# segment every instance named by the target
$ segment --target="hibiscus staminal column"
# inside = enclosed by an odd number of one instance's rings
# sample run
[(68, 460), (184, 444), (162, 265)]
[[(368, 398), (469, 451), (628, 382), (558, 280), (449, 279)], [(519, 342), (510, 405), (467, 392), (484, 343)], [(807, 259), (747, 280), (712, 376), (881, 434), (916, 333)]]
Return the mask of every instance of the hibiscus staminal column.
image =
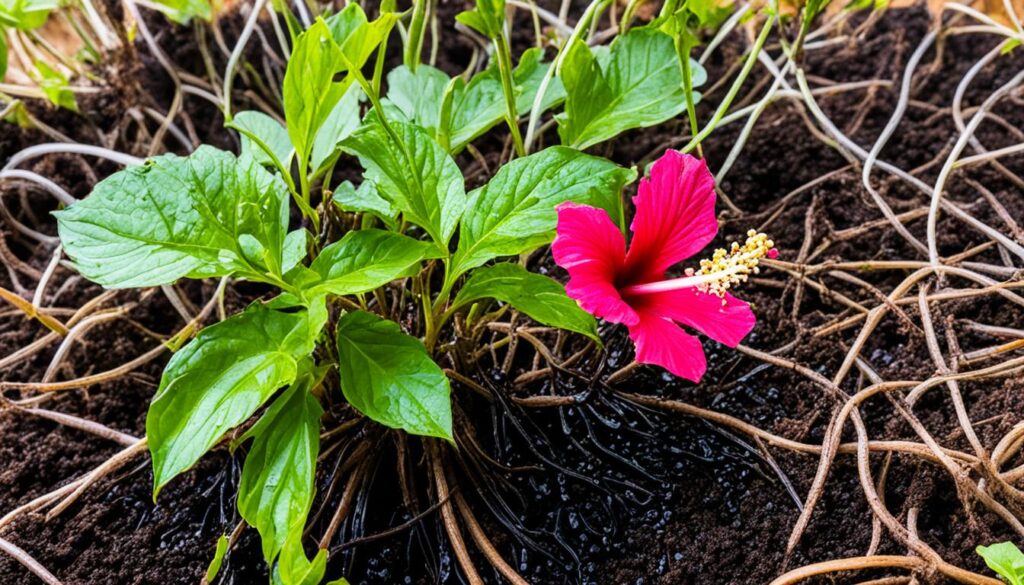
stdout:
[(727, 291), (732, 287), (746, 281), (750, 274), (759, 274), (759, 263), (762, 258), (774, 258), (778, 255), (772, 240), (765, 234), (749, 229), (744, 245), (734, 241), (728, 250), (721, 248), (715, 250), (711, 258), (700, 260), (700, 269), (686, 268), (684, 277), (630, 286), (623, 289), (624, 294), (639, 295), (691, 288), (695, 288), (703, 293), (713, 294), (723, 299)]

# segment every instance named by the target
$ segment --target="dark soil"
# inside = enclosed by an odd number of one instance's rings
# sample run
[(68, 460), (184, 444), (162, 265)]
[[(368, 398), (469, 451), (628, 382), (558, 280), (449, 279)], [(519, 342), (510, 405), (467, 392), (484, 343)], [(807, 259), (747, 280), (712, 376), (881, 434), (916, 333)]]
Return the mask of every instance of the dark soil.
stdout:
[[(464, 454), (459, 479), (474, 511), (505, 558), (531, 582), (623, 584), (764, 584), (790, 567), (865, 553), (871, 538), (871, 517), (851, 459), (839, 456), (810, 526), (789, 564), (782, 566), (785, 544), (817, 467), (817, 458), (772, 450), (778, 473), (748, 441), (700, 420), (651, 412), (563, 375), (530, 388), (530, 393), (587, 394), (582, 405), (555, 409), (522, 409), (509, 402), (489, 403), (457, 386), (459, 408), (489, 457), (517, 471), (474, 471), (471, 454)], [(220, 536), (239, 521), (232, 502), (241, 462), (218, 450), (164, 490), (154, 505), (147, 459), (140, 458), (94, 488), (56, 520), (24, 516), (0, 534), (37, 558), (67, 584), (197, 583)], [(738, 417), (787, 438), (819, 444), (836, 400), (795, 372), (768, 367), (708, 341), (709, 374), (699, 386), (679, 382), (655, 369), (643, 369), (625, 385), (631, 391), (668, 396)], [(722, 242), (766, 222), (783, 195), (848, 163), (810, 134), (796, 108), (783, 101), (768, 109), (722, 188), (744, 215), (723, 214)], [(76, 478), (116, 453), (118, 447), (105, 440), (12, 410), (0, 411), (0, 514)], [(983, 572), (974, 546), (1012, 538), (1008, 527), (979, 508), (968, 518), (945, 471), (912, 457), (894, 456), (885, 492), (887, 506), (904, 521), (909, 507), (919, 507), (918, 534), (951, 563)], [(760, 322), (746, 344), (767, 350), (800, 340), (786, 356), (831, 377), (859, 329), (814, 339), (808, 331), (846, 312), (835, 300), (807, 289), (794, 319), (794, 283), (768, 271), (740, 295), (753, 302)], [(353, 583), (464, 583), (434, 515), (392, 537), (333, 551), (328, 576), (347, 575)], [(937, 156), (955, 130), (949, 115), (933, 116), (933, 107), (947, 107), (960, 76), (991, 46), (964, 34), (947, 41), (941, 64), (918, 76), (917, 101), (881, 156), (909, 170)], [(931, 19), (922, 8), (890, 11), (858, 43), (808, 55), (810, 73), (838, 82), (876, 78), (896, 81)], [(813, 208), (812, 251), (826, 236), (882, 217), (863, 191), (858, 169), (846, 171), (790, 200), (767, 226), (785, 260), (794, 260), (804, 240), (807, 211)], [(111, 369), (157, 343), (145, 330), (168, 335), (181, 321), (159, 294), (122, 319), (92, 330), (67, 358), (61, 379)], [(139, 436), (164, 360), (157, 360), (119, 381), (61, 395), (44, 405)], [(397, 488), (395, 437), (369, 429), (379, 448), (370, 478), (335, 543), (371, 535), (410, 519)], [(934, 373), (924, 340), (916, 330), (890, 315), (861, 353), (885, 379), (920, 379)], [(1024, 417), (1024, 380), (1008, 379), (962, 384), (971, 418), (988, 448)], [(870, 144), (886, 123), (897, 100), (893, 88), (820, 97), (825, 112), (861, 144)], [(817, 260), (919, 259), (918, 253), (893, 232), (879, 230), (830, 246)], [(681, 123), (627, 134), (602, 153), (623, 164), (645, 164), (684, 132)], [(1009, 303), (989, 299), (944, 303), (933, 317), (938, 325), (951, 318), (1019, 328), (1024, 312)], [(934, 390), (914, 411), (943, 446), (965, 450), (947, 393)], [(256, 536), (248, 529), (223, 568), (224, 583), (264, 583), (267, 579)], [(884, 397), (867, 402), (861, 411), (873, 439), (917, 439)], [(49, 156), (35, 168), (82, 196), (107, 167), (88, 169)], [(1021, 55), (1008, 55), (979, 75), (964, 102), (974, 106), (1024, 65)], [(607, 327), (608, 355), (579, 366), (589, 375), (606, 375), (629, 361), (631, 349), (621, 330)], [(6, 312), (0, 318), (0, 356), (8, 355), (46, 333)], [(1016, 218), (1024, 218), (1024, 195), (1000, 175), (985, 169), (967, 174), (989, 187)], [(955, 254), (984, 241), (949, 218), (940, 220), (941, 253)], [(957, 176), (949, 194), (982, 220), (1001, 227), (1001, 219)], [(31, 246), (4, 224), (1, 233), (12, 252), (37, 270), (47, 265), (51, 251)], [(2, 372), (4, 381), (38, 380), (53, 356), (54, 346)], [(732, 125), (716, 132), (704, 147), (712, 169), (719, 168), (740, 130)], [(897, 183), (883, 183), (883, 192), (897, 213), (928, 204), (921, 195)], [(69, 285), (55, 306), (78, 307), (101, 290), (80, 280)], [(0, 555), (0, 583), (15, 585), (37, 583), (18, 563)], [(214, 113), (195, 112), (203, 138), (229, 147)], [(990, 150), (1007, 145), (1012, 138), (1002, 126), (985, 122), (977, 135)], [(881, 271), (860, 275), (886, 292), (906, 275)], [(479, 371), (475, 379), (508, 395), (512, 387), (500, 372)], [(860, 289), (833, 279), (827, 285), (870, 306), (878, 302)], [(38, 136), (0, 137), (0, 161)], [(995, 110), (1015, 127), (1024, 127), (1024, 110), (1011, 101)], [(263, 292), (242, 286), (229, 292), (229, 309), (242, 306)], [(483, 137), (479, 146), (488, 160), (497, 160), (504, 135)], [(208, 298), (212, 287), (192, 283), (183, 292), (196, 305)], [(320, 469), (318, 509), (336, 472), (328, 464)], [(45, 218), (46, 204), (32, 200), (15, 215)], [(157, 67), (143, 58), (138, 79), (160, 79)], [(879, 554), (905, 554), (895, 542), (884, 536)], [(466, 64), (458, 57), (438, 64), (454, 73)], [(1021, 157), (1003, 159), (1012, 171), (1024, 174)], [(963, 335), (964, 346), (982, 347), (987, 340)], [(915, 236), (925, 233), (923, 219), (908, 224)], [(934, 180), (937, 166), (918, 173), (924, 181)], [(713, 76), (727, 64), (721, 59), (708, 65)], [(181, 46), (174, 59), (196, 58)], [(138, 298), (138, 292), (123, 292), (117, 302)], [(17, 276), (31, 290), (35, 281), (23, 273)], [(74, 278), (61, 268), (54, 283)], [(501, 582), (489, 568), (482, 575), (490, 582)], [(991, 249), (980, 257), (998, 263)], [(1, 286), (16, 288), (5, 273)], [(828, 583), (856, 581), (840, 575)]]

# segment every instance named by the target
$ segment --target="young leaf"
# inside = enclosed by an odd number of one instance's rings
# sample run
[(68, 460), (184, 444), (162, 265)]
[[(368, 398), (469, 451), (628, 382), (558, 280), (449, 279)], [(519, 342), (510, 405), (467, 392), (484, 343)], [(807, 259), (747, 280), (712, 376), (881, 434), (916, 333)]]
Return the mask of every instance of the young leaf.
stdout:
[(446, 376), (428, 354), (422, 342), (402, 332), (398, 324), (363, 311), (355, 311), (342, 316), (337, 326), (337, 346), (339, 358), (339, 370), (343, 393), (352, 406), (373, 420), (390, 427), (403, 429), (412, 434), (440, 437), (452, 441), (450, 388)]
[(387, 96), (382, 101), (387, 119), (416, 124), (436, 138), (439, 127), (439, 117), (444, 91), (450, 79), (446, 73), (429, 65), (421, 64), (414, 71), (403, 65), (391, 70), (387, 75), (388, 89)]
[(74, 93), (68, 88), (68, 78), (64, 73), (42, 61), (37, 61), (35, 65), (36, 69), (34, 76), (44, 94), (53, 105), (76, 112), (78, 108)]
[(326, 571), (327, 549), (320, 549), (312, 561), (307, 560), (302, 544), (303, 525), (295, 525), (286, 540), (277, 564), (271, 575), (273, 585), (320, 585)]
[[(607, 53), (596, 55), (580, 40), (569, 48), (560, 72), (566, 93), (565, 111), (557, 116), (560, 136), (564, 144), (581, 149), (603, 142), (626, 130), (656, 125), (676, 116), (687, 108), (682, 89), (682, 80), (672, 39), (661, 31), (646, 28), (634, 28), (614, 42)], [(693, 85), (698, 86), (706, 80), (706, 73), (698, 64), (691, 62), (694, 74)]]
[(203, 579), (203, 584), (209, 584), (215, 579), (221, 567), (230, 543), (228, 536), (223, 533), (218, 539), (214, 556), (209, 565)]
[(212, 18), (212, 11), (209, 1), (205, 0), (157, 0), (151, 5), (156, 9), (163, 13), (170, 19), (179, 24), (189, 24), (193, 18), (197, 17), (205, 21), (210, 21)]
[(622, 209), (620, 194), (624, 185), (635, 179), (635, 170), (620, 167), (605, 159), (588, 155), (567, 147), (552, 147), (504, 165), (486, 185), (470, 193), (461, 227), (459, 245), (454, 258), (453, 278), (498, 256), (518, 255), (548, 243), (553, 239), (557, 220), (556, 206), (565, 201), (572, 201), (606, 209), (612, 217), (621, 219)]
[(457, 309), (482, 298), (492, 298), (506, 303), (542, 324), (580, 333), (600, 343), (594, 317), (579, 307), (575, 301), (566, 295), (564, 286), (549, 277), (529, 272), (521, 266), (513, 263), (501, 263), (475, 270), (460, 291), (452, 305), (452, 309)]
[[(241, 149), (241, 156), (250, 156), (264, 166), (273, 166), (274, 162), (270, 155), (262, 146), (269, 148), (269, 150), (286, 169), (290, 168), (290, 163), (294, 150), (286, 128), (275, 119), (259, 111), (244, 111), (236, 114), (229, 126), (238, 129), (240, 133)], [(259, 145), (249, 136), (252, 135), (264, 145)]]
[(279, 312), (256, 303), (242, 313), (202, 330), (192, 341), (174, 355), (163, 372), (160, 385), (147, 413), (146, 428), (153, 462), (154, 496), (171, 479), (190, 467), (228, 431), (247, 419), (278, 389), (293, 382), (298, 374), (298, 361), (312, 352), (315, 340), (326, 319), (324, 312)]
[(324, 294), (345, 295), (368, 292), (408, 273), (411, 268), (417, 268), (422, 260), (441, 257), (441, 251), (433, 244), (426, 241), (419, 241), (397, 233), (373, 229), (350, 231), (339, 241), (325, 247), (309, 268), (318, 275), (321, 281), (312, 285), (310, 295)]
[[(444, 72), (427, 65), (418, 65), (415, 74), (402, 65), (388, 73), (388, 94), (383, 103), (387, 118), (419, 125), (436, 138), (443, 130), (449, 138), (449, 152), (457, 153), (470, 142), (500, 122), (505, 114), (504, 96), (498, 70), (492, 66), (474, 76), (467, 85), (461, 78), (455, 78), (451, 99), (451, 115), (446, 126), (441, 114), (444, 93), (450, 79)], [(548, 64), (541, 61), (542, 51), (536, 48), (525, 51), (512, 75), (517, 91), (517, 107), (520, 114), (528, 114)], [(542, 111), (548, 109), (564, 99), (565, 93), (561, 83), (556, 77), (549, 85), (542, 103)]]
[(295, 150), (301, 173), (309, 159), (317, 132), (325, 122), (335, 106), (353, 82), (348, 76), (343, 82), (335, 82), (334, 76), (345, 69), (344, 55), (323, 20), (318, 20), (297, 38), (286, 68), (283, 85), (283, 99), (287, 130)]
[(8, 65), (8, 48), (6, 42), (6, 37), (1, 28), (0, 31), (0, 79), (3, 79), (6, 73)]
[(976, 551), (985, 561), (989, 568), (1004, 578), (1009, 585), (1024, 585), (1024, 554), (1012, 542), (1005, 542), (986, 546), (978, 546)]
[(456, 15), (457, 21), (473, 29), (488, 38), (493, 38), (499, 35), (505, 19), (505, 0), (476, 0), (476, 8)]
[(395, 219), (397, 212), (388, 201), (384, 200), (378, 193), (376, 186), (369, 179), (364, 181), (357, 190), (349, 181), (342, 182), (332, 194), (332, 199), (337, 206), (344, 211), (366, 213), (370, 213), (383, 221), (389, 228), (394, 229), (397, 225)]
[(252, 428), (238, 442), (253, 438), (252, 447), (246, 456), (240, 483), (237, 504), (240, 515), (260, 533), (265, 560), (272, 563), (281, 549), (292, 526), (304, 526), (313, 499), (316, 462), (319, 451), (319, 420), (323, 412), (317, 399), (311, 392), (315, 379), (313, 373), (305, 373), (287, 391), (276, 399)]
[(365, 169), (367, 178), (375, 184), (381, 197), (405, 214), (405, 218), (423, 228), (439, 246), (446, 247), (463, 212), (466, 196), (461, 172), (453, 159), (427, 132), (418, 126), (397, 122), (389, 122), (402, 144), (396, 144), (372, 114), (363, 126), (342, 143), (343, 150), (357, 156)]
[(47, 20), (51, 12), (59, 8), (59, 0), (0, 0), (0, 25), (7, 26), (26, 31), (41, 27)]
[(382, 8), (382, 13), (375, 21), (369, 22), (363, 10), (358, 3), (349, 3), (342, 11), (327, 18), (326, 23), (334, 40), (342, 51), (351, 67), (360, 70), (379, 45), (385, 41), (389, 35), (392, 28), (397, 21), (398, 15), (392, 11)]
[(111, 288), (145, 287), (170, 283), (182, 277), (205, 278), (239, 272), (251, 277), (267, 272), (280, 274), (288, 220), (288, 191), (281, 178), (272, 174), (250, 159), (237, 159), (233, 154), (203, 145), (187, 158), (169, 154), (153, 158), (143, 165), (117, 172), (98, 184), (89, 197), (55, 213), (62, 244), (78, 270), (88, 279)]
[(311, 155), (310, 166), (314, 177), (319, 176), (327, 171), (328, 167), (336, 161), (340, 151), (340, 143), (359, 127), (360, 121), (359, 97), (363, 94), (358, 85), (352, 84), (328, 115), (325, 121), (316, 134)]

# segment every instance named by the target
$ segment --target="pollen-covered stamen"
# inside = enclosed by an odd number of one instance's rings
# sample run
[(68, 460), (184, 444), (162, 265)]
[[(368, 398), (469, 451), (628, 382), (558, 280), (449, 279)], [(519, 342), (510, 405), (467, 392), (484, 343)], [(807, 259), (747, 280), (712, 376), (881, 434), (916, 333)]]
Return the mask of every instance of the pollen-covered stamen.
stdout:
[(763, 257), (773, 258), (777, 256), (773, 241), (765, 234), (750, 229), (743, 245), (733, 241), (729, 249), (716, 249), (710, 259), (701, 260), (699, 270), (687, 269), (684, 277), (656, 282), (626, 287), (622, 292), (629, 294), (643, 294), (661, 292), (686, 288), (695, 288), (703, 292), (723, 297), (730, 288), (747, 280), (750, 274), (757, 274), (759, 270), (759, 262)]

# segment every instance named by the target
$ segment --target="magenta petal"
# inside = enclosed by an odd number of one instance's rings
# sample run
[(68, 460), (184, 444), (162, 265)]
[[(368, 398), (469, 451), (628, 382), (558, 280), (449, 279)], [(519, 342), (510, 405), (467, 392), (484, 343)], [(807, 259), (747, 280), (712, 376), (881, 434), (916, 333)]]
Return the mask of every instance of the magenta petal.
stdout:
[(669, 149), (651, 168), (651, 175), (640, 182), (637, 196), (633, 198), (636, 211), (631, 227), (633, 236), (627, 258), (627, 270), (637, 283), (661, 279), (666, 269), (692, 256), (704, 248), (714, 238), (716, 231), (714, 180), (704, 161)]
[(673, 322), (654, 313), (645, 311), (640, 314), (641, 318), (638, 324), (629, 327), (630, 336), (636, 346), (636, 362), (659, 365), (675, 375), (698, 383), (706, 371), (706, 359), (700, 342)]
[(691, 288), (641, 295), (629, 300), (639, 310), (658, 314), (697, 330), (713, 339), (734, 348), (753, 328), (757, 319), (747, 303), (727, 293), (721, 298), (712, 294), (703, 293)]
[(639, 316), (621, 297), (615, 285), (616, 277), (620, 274), (625, 256), (625, 242), (622, 234), (609, 217), (606, 211), (588, 206), (564, 202), (558, 208), (557, 236), (551, 246), (555, 262), (569, 272), (570, 279), (566, 286), (567, 294), (579, 302), (581, 307), (596, 316), (611, 322), (633, 325), (639, 322)]

